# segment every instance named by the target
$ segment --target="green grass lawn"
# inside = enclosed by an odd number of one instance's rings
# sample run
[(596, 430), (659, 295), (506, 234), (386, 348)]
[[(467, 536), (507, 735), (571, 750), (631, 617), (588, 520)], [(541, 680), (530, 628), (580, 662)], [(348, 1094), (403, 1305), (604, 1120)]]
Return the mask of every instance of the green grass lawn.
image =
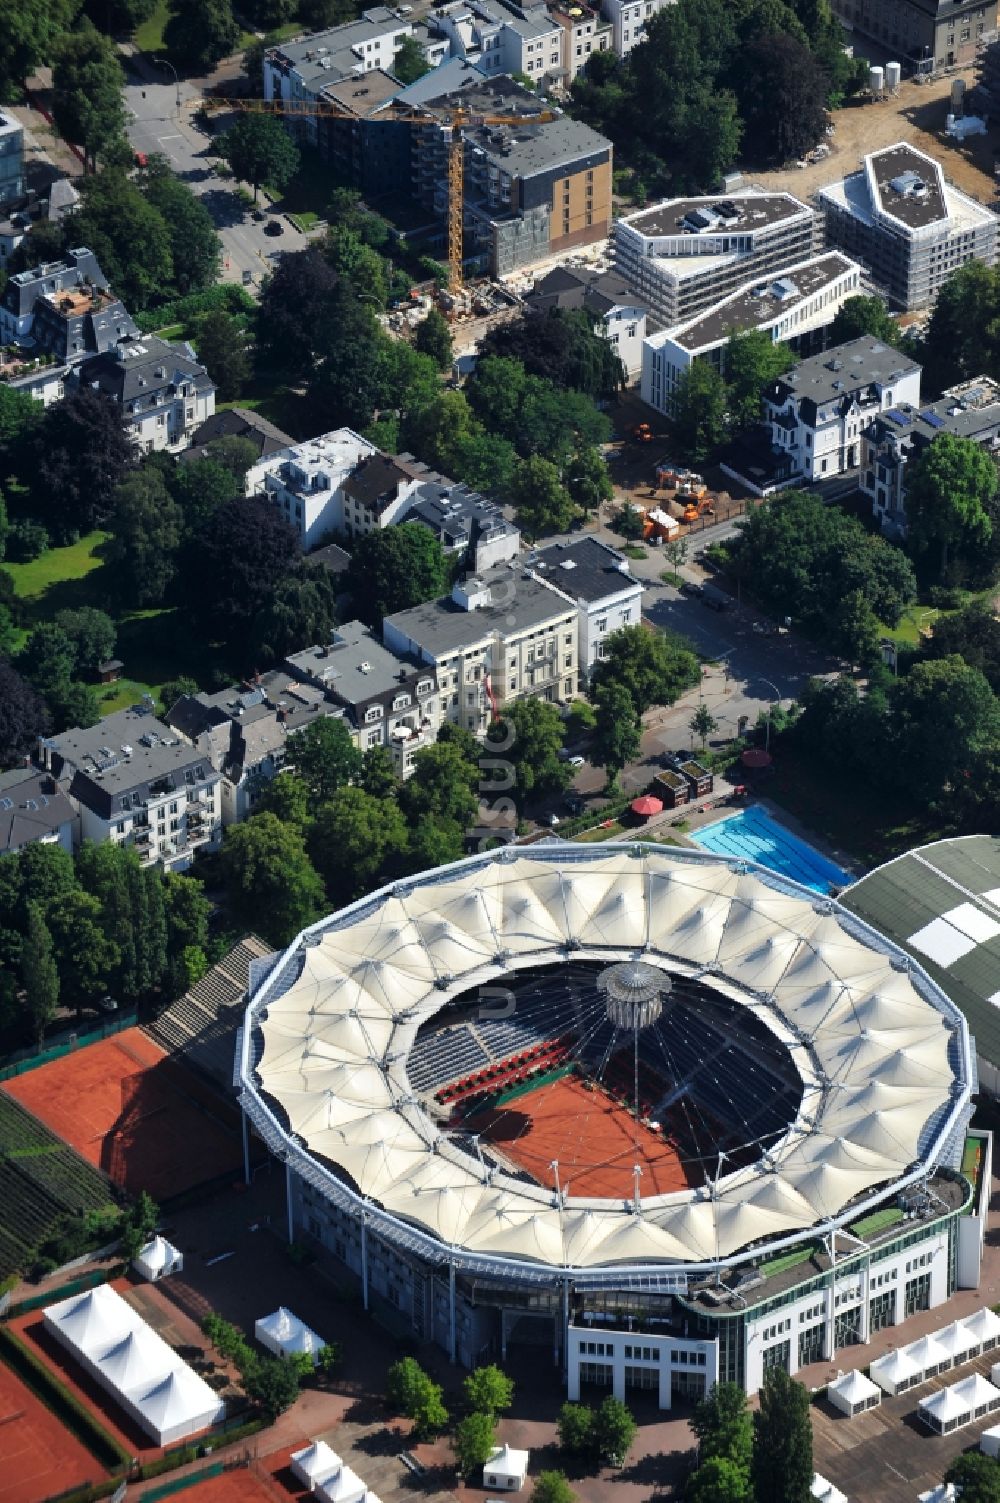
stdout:
[[(99, 549), (109, 535), (101, 531), (94, 531), (68, 547), (51, 549), (29, 563), (6, 563), (5, 568), (12, 577), (16, 596), (30, 603), (29, 614), (41, 620), (71, 603), (75, 605), (87, 604), (104, 606), (105, 602), (98, 598), (90, 598), (95, 592), (95, 582), (86, 583), (88, 577), (103, 567)], [(86, 597), (51, 605), (49, 596), (72, 588)]]
[(240, 398), (230, 403), (217, 403), (216, 410), (220, 411), (235, 407), (247, 408), (258, 412), (294, 439), (306, 439), (317, 433), (315, 408), (305, 396), (285, 386), (267, 387), (257, 383)]
[(944, 613), (937, 608), (915, 605), (908, 608), (895, 628), (882, 627), (886, 638), (905, 646), (918, 646), (920, 639), (920, 629), (932, 627), (935, 621)]
[(169, 16), (168, 0), (157, 0), (156, 6), (150, 17), (139, 26), (134, 35), (134, 42), (137, 49), (150, 54), (159, 55), (164, 48), (163, 31)]
[(317, 213), (308, 210), (297, 213), (290, 213), (288, 217), (295, 226), (304, 234), (309, 232), (319, 221), (320, 217)]

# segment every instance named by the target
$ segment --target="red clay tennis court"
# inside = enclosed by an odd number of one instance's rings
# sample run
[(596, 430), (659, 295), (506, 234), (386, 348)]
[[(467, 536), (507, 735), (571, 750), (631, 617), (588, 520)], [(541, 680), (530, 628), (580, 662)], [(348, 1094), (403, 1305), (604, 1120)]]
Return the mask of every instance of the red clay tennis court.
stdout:
[(108, 1474), (91, 1454), (5, 1365), (0, 1364), (0, 1498), (3, 1503), (36, 1503), (76, 1486), (103, 1480)]
[(614, 1102), (600, 1086), (569, 1076), (517, 1097), (510, 1106), (477, 1116), (464, 1125), (495, 1145), (503, 1154), (544, 1184), (552, 1184), (551, 1160), (558, 1160), (561, 1181), (575, 1197), (631, 1197), (634, 1192), (633, 1165), (642, 1166), (641, 1193), (645, 1197), (688, 1188), (688, 1177), (675, 1144), (635, 1120), (627, 1110)]
[(8, 1081), (2, 1088), (89, 1161), (104, 1170), (112, 1180), (134, 1194), (145, 1188), (157, 1201), (168, 1198), (196, 1185), (236, 1171), (243, 1161), (238, 1112), (220, 1098), (184, 1065), (170, 1057), (137, 1027), (81, 1049)]
[(289, 1493), (279, 1483), (268, 1480), (252, 1467), (236, 1467), (189, 1487), (182, 1495), (186, 1503), (271, 1503), (284, 1499), (288, 1503), (295, 1496), (305, 1495), (305, 1489), (295, 1494)]

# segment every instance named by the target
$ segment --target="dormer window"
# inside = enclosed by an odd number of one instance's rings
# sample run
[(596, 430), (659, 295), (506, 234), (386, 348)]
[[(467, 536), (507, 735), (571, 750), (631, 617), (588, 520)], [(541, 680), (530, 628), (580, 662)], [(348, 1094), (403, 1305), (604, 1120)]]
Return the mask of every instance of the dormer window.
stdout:
[(382, 718), (382, 710), (381, 706), (372, 706), (365, 712), (365, 723), (370, 724), (379, 720)]
[(401, 693), (395, 697), (392, 703), (392, 708), (394, 712), (407, 708), (411, 702), (411, 696), (407, 693)]

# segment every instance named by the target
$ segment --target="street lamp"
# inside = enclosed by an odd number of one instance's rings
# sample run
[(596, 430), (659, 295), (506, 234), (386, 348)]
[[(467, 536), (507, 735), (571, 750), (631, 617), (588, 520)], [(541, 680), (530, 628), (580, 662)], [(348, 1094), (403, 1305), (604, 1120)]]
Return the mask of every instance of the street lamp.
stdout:
[(181, 107), (182, 102), (179, 84), (179, 79), (176, 68), (168, 59), (160, 58), (153, 58), (154, 64), (170, 69), (174, 79), (175, 85), (175, 103), (178, 111)]
[[(776, 702), (780, 703), (781, 697), (780, 691), (774, 683), (761, 675), (756, 676), (773, 691)], [(769, 705), (766, 726), (765, 750), (769, 751), (769, 742), (773, 705)]]

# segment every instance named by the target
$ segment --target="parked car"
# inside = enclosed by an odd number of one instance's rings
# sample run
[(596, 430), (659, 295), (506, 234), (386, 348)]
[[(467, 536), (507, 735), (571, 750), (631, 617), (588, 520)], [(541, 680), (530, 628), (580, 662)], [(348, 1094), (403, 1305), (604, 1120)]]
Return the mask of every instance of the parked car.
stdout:
[(270, 219), (264, 227), (263, 233), (271, 237), (280, 236), (283, 232), (283, 227), (277, 219)]
[(685, 579), (679, 587), (681, 594), (688, 596), (697, 596), (701, 594), (702, 586), (697, 582)]
[(586, 759), (581, 755), (574, 755), (568, 758), (568, 762), (569, 766), (575, 769), (582, 768), (585, 764)]

